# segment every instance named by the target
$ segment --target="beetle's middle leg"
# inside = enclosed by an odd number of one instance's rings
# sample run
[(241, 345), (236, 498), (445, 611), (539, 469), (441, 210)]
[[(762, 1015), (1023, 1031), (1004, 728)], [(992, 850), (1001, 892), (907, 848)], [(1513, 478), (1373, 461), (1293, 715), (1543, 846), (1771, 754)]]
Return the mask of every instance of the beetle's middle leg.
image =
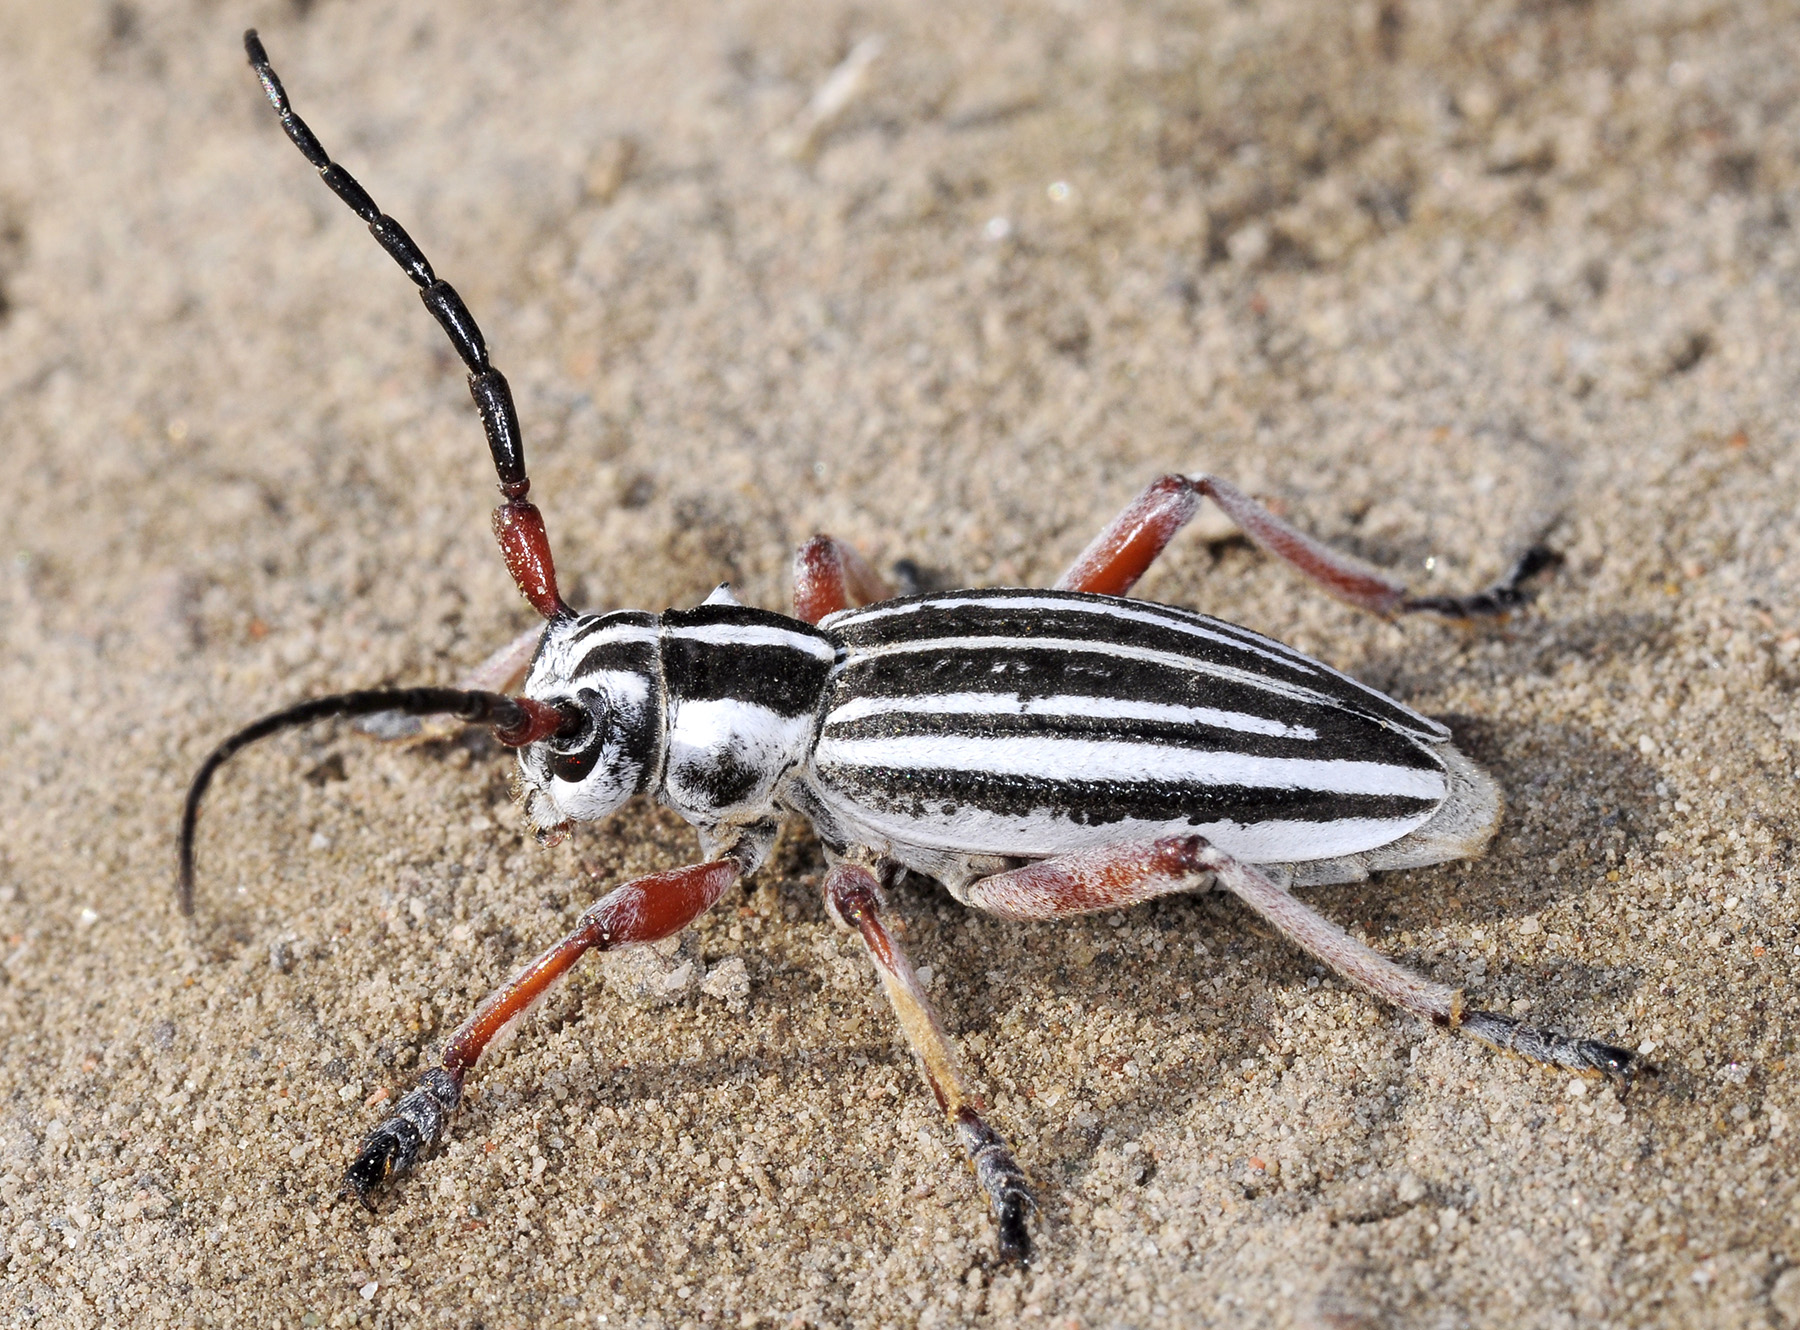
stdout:
[(1004, 1140), (980, 1117), (978, 1100), (963, 1086), (954, 1054), (906, 954), (882, 917), (884, 909), (879, 883), (867, 867), (841, 862), (829, 872), (823, 888), (829, 910), (846, 926), (859, 932), (911, 1047), (920, 1060), (926, 1079), (967, 1157), (977, 1179), (989, 1198), (998, 1228), (998, 1245), (1002, 1257), (1028, 1264), (1032, 1255), (1027, 1215), (1036, 1205), (1026, 1180)]
[(1344, 602), (1386, 618), (1423, 611), (1453, 619), (1502, 618), (1529, 599), (1523, 586), (1531, 577), (1560, 560), (1554, 552), (1537, 545), (1528, 550), (1502, 580), (1486, 590), (1467, 596), (1414, 597), (1405, 586), (1366, 568), (1288, 524), (1230, 483), (1207, 474), (1192, 477), (1170, 474), (1151, 482), (1088, 546), (1054, 585), (1058, 589), (1124, 596), (1195, 513), (1201, 497), (1211, 498), (1252, 542)]
[(1258, 869), (1229, 856), (1202, 837), (1188, 835), (1045, 860), (976, 881), (956, 893), (968, 904), (1010, 919), (1050, 919), (1099, 910), (1118, 909), (1176, 891), (1200, 889), (1209, 879), (1233, 894), (1290, 941), (1345, 978), (1395, 1006), (1496, 1048), (1568, 1070), (1628, 1079), (1639, 1063), (1635, 1053), (1591, 1040), (1575, 1039), (1532, 1027), (1496, 1013), (1465, 1008), (1461, 992), (1408, 971), (1355, 938), (1286, 891)]

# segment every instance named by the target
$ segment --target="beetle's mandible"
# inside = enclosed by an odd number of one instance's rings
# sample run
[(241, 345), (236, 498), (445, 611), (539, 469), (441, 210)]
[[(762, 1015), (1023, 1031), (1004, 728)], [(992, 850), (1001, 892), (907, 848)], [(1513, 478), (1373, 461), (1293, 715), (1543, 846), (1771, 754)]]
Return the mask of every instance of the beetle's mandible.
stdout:
[(543, 520), (532, 502), (512, 395), (464, 304), (407, 234), (327, 152), (292, 108), (254, 31), (245, 51), (287, 135), (407, 274), (464, 361), (504, 496), (493, 526), (517, 587), (547, 623), (478, 689), (379, 689), (320, 698), (261, 719), (220, 744), (193, 778), (181, 825), (180, 906), (192, 913), (193, 841), (200, 800), (216, 768), (249, 741), (323, 717), (398, 712), (485, 724), (517, 751), (528, 820), (547, 839), (643, 793), (674, 809), (698, 830), (703, 861), (619, 885), (587, 911), (576, 928), (507, 980), (451, 1036), (441, 1059), (365, 1139), (342, 1185), (365, 1204), (443, 1137), (477, 1062), (586, 952), (648, 943), (679, 932), (766, 859), (782, 814), (804, 816), (823, 842), (830, 865), (823, 889), (829, 914), (860, 936), (958, 1145), (991, 1203), (1003, 1256), (1029, 1261), (1032, 1195), (1024, 1172), (959, 1075), (953, 1050), (893, 929), (883, 891), (906, 869), (940, 881), (963, 904), (1011, 919), (1044, 919), (1125, 907), (1170, 893), (1225, 888), (1300, 948), (1374, 995), (1452, 1031), (1553, 1066), (1627, 1079), (1638, 1065), (1632, 1052), (1466, 1007), (1459, 991), (1405, 971), (1303, 904), (1288, 889), (1480, 854), (1501, 817), (1496, 784), (1456, 748), (1446, 727), (1280, 643), (1217, 619), (1124, 596), (1206, 497), (1216, 502), (1253, 542), (1344, 601), (1383, 616), (1501, 617), (1527, 599), (1523, 583), (1555, 557), (1533, 549), (1499, 585), (1469, 597), (1421, 597), (1338, 556), (1217, 477), (1163, 476), (1126, 507), (1049, 590), (994, 589), (899, 596), (848, 545), (819, 535), (796, 554), (793, 616), (740, 606), (723, 587), (696, 609), (578, 615), (561, 600)]

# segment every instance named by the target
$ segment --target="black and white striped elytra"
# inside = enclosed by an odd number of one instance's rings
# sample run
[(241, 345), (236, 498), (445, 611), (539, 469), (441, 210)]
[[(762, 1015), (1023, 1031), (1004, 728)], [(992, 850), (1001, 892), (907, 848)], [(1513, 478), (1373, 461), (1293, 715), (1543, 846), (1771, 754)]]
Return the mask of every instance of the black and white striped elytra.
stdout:
[(586, 706), (595, 723), (576, 739), (521, 753), (530, 817), (542, 831), (601, 816), (635, 792), (652, 792), (716, 843), (785, 809), (806, 815), (833, 853), (856, 845), (961, 889), (970, 880), (1025, 861), (1179, 834), (1199, 834), (1230, 855), (1306, 884), (1362, 876), (1371, 868), (1419, 865), (1468, 854), (1486, 839), (1499, 815), (1498, 788), (1455, 750), (1445, 727), (1293, 649), (1227, 622), (1149, 602), (1054, 590), (981, 590), (906, 597), (830, 615), (817, 625), (715, 599), (693, 610), (589, 616), (551, 625), (525, 687), (527, 697)]

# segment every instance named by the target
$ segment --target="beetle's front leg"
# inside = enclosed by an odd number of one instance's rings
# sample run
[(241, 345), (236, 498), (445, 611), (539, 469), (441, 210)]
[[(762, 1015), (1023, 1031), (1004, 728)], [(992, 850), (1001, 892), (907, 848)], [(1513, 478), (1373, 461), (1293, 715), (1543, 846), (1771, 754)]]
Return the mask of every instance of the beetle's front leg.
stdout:
[(745, 865), (730, 852), (719, 859), (633, 880), (613, 890), (586, 911), (575, 929), (516, 973), (480, 1004), (445, 1045), (442, 1066), (429, 1070), (366, 1139), (345, 1174), (341, 1195), (352, 1195), (372, 1210), (373, 1193), (382, 1183), (409, 1170), (423, 1152), (443, 1138), (467, 1077), (487, 1050), (502, 1045), (529, 1012), (586, 952), (654, 942), (680, 931), (712, 905), (742, 875)]
[(1027, 1265), (1032, 1257), (1027, 1215), (1037, 1207), (1025, 1177), (1003, 1139), (980, 1117), (978, 1101), (966, 1090), (956, 1066), (954, 1053), (905, 953), (883, 919), (883, 904), (878, 881), (866, 867), (842, 862), (830, 871), (823, 886), (828, 908), (839, 921), (858, 932), (881, 977), (885, 991), (942, 1111), (952, 1126), (980, 1185), (989, 1197), (998, 1228), (998, 1245), (1002, 1257)]

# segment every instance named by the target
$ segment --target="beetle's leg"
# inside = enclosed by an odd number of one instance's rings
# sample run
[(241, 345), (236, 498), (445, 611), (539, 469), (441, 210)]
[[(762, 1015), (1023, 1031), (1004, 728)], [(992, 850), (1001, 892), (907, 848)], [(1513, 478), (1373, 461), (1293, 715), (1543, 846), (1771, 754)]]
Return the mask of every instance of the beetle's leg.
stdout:
[(1497, 1013), (1465, 1009), (1461, 992), (1408, 971), (1356, 939), (1293, 896), (1252, 865), (1242, 863), (1198, 836), (1175, 836), (1143, 846), (1127, 846), (1043, 861), (977, 881), (958, 893), (967, 904), (1013, 919), (1044, 919), (1118, 908), (1178, 890), (1200, 888), (1208, 877), (1233, 894), (1296, 945), (1350, 981), (1398, 1007), (1494, 1047), (1557, 1067), (1627, 1080), (1639, 1063), (1635, 1053), (1594, 1041), (1575, 1039), (1527, 1026)]
[(851, 546), (828, 535), (818, 534), (797, 549), (793, 567), (795, 617), (814, 625), (827, 615), (857, 605), (865, 605), (892, 598), (896, 592)]
[(743, 865), (729, 854), (719, 859), (637, 879), (617, 887), (587, 910), (574, 930), (529, 963), (485, 999), (446, 1043), (441, 1066), (431, 1069), (366, 1138), (344, 1177), (341, 1195), (353, 1195), (371, 1209), (373, 1193), (385, 1180), (407, 1172), (421, 1154), (443, 1137), (468, 1075), (486, 1052), (504, 1044), (522, 1020), (584, 953), (652, 942), (679, 932), (707, 909), (740, 877)]
[(510, 693), (515, 692), (522, 684), (545, 633), (543, 625), (534, 625), (493, 652), (461, 678), (456, 686), (460, 688)]
[(1056, 919), (1094, 911), (1123, 909), (1165, 895), (1199, 889), (1206, 884), (1183, 849), (1188, 838), (1168, 838), (1145, 844), (1133, 844), (1068, 854), (979, 879), (955, 893), (964, 903), (1003, 918), (1018, 920)]
[(1286, 523), (1233, 485), (1217, 477), (1165, 475), (1152, 483), (1097, 536), (1056, 583), (1056, 588), (1123, 596), (1137, 582), (1173, 536), (1192, 518), (1201, 496), (1210, 497), (1255, 544), (1309, 578), (1334, 597), (1388, 619), (1404, 613), (1428, 612), (1454, 619), (1504, 616), (1527, 601), (1523, 583), (1559, 559), (1554, 553), (1538, 545), (1527, 551), (1504, 579), (1482, 592), (1460, 597), (1413, 597), (1403, 585), (1363, 567)]
[[(535, 625), (495, 651), (456, 682), (457, 689), (512, 694), (521, 686), (544, 634), (542, 624)], [(447, 716), (409, 717), (396, 712), (385, 712), (371, 716), (357, 723), (356, 729), (385, 741), (419, 742), (451, 737), (466, 728), (462, 722)]]
[(1181, 475), (1165, 475), (1152, 482), (1113, 519), (1054, 584), (1055, 589), (1121, 596), (1127, 594), (1171, 540), (1189, 522), (1198, 506), (1200, 492), (1192, 482)]
[(998, 1244), (1001, 1256), (1027, 1265), (1032, 1257), (1027, 1217), (1036, 1204), (1026, 1180), (1004, 1140), (980, 1117), (978, 1101), (965, 1087), (958, 1072), (954, 1053), (903, 949), (882, 918), (884, 908), (878, 881), (866, 867), (840, 862), (828, 875), (823, 888), (829, 909), (845, 925), (858, 931), (881, 977), (887, 995), (942, 1111), (952, 1126), (980, 1185), (989, 1197), (998, 1228)]
[(1493, 1047), (1556, 1067), (1628, 1081), (1640, 1063), (1635, 1053), (1592, 1040), (1576, 1039), (1524, 1025), (1508, 1016), (1464, 1008), (1462, 992), (1410, 973), (1318, 914), (1253, 867), (1236, 860), (1197, 838), (1196, 860), (1213, 873), (1219, 883), (1290, 940), (1346, 978), (1399, 1007)]

